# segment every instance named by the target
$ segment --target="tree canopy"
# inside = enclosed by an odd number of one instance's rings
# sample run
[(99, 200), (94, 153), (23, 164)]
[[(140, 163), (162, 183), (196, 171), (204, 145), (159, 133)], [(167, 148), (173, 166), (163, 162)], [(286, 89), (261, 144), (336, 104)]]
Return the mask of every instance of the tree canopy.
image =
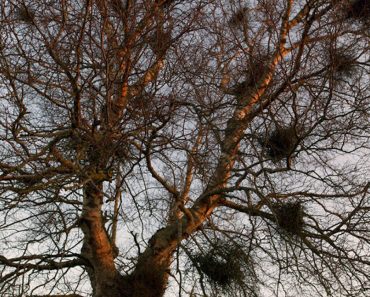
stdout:
[(272, 297), (307, 296), (365, 297), (370, 295), (370, 229), (369, 168), (370, 124), (369, 59), (370, 5), (368, 0), (229, 0), (72, 0), (4, 0), (0, 9), (0, 297), (37, 296), (101, 297), (222, 296)]

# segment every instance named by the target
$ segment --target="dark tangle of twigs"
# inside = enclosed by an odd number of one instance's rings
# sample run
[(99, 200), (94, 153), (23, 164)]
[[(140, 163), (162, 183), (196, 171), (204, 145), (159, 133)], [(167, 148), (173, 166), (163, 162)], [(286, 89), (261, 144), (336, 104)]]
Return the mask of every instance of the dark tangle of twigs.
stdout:
[(210, 283), (224, 289), (226, 289), (233, 284), (242, 284), (246, 275), (243, 266), (248, 265), (247, 261), (243, 252), (239, 249), (227, 243), (220, 242), (206, 252), (197, 254), (194, 258), (196, 264), (202, 273), (206, 276)]
[(35, 11), (32, 9), (23, 5), (20, 5), (16, 10), (16, 16), (18, 20), (31, 25), (34, 23), (35, 15)]
[(283, 230), (290, 235), (300, 235), (304, 227), (304, 212), (302, 204), (298, 201), (292, 201), (288, 202), (277, 202), (272, 204), (271, 207), (274, 217), (275, 215), (277, 225)]
[(342, 49), (338, 49), (329, 51), (330, 70), (334, 79), (339, 80), (347, 78), (352, 78), (357, 72), (359, 68), (358, 67), (356, 58), (353, 53), (349, 52), (348, 50)]
[(347, 10), (347, 16), (346, 14), (347, 19), (357, 19), (365, 21), (369, 21), (370, 17), (370, 0), (357, 0), (350, 2), (348, 7)]
[(277, 126), (276, 128), (269, 132), (264, 135), (259, 135), (258, 140), (263, 149), (264, 153), (274, 162), (277, 162), (290, 157), (296, 148), (299, 141), (297, 130), (295, 126), (289, 126), (285, 127)]

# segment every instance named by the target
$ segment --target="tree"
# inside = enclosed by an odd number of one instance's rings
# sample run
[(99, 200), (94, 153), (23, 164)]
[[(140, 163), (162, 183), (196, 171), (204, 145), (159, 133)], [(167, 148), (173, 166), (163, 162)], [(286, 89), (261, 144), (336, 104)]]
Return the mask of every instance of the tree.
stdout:
[(174, 0), (126, 1), (122, 0), (54, 1), (5, 0), (1, 6), (0, 51), (1, 116), (0, 205), (1, 217), (0, 296), (164, 296), (268, 296), (369, 296), (370, 267), (369, 166), (369, 1), (302, 0), (298, 1), (262, 0), (252, 2), (214, 0), (180, 1)]

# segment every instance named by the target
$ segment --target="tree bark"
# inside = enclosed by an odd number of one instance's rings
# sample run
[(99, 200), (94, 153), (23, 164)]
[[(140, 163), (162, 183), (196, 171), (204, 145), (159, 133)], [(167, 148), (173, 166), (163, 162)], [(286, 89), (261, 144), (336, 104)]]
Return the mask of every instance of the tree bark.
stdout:
[[(101, 208), (103, 199), (102, 182), (89, 182), (85, 187), (83, 211), (82, 216), (80, 220), (81, 228), (84, 234), (84, 240), (81, 255), (87, 259), (90, 265), (87, 269), (91, 282), (94, 297), (159, 297), (163, 295), (165, 291), (168, 278), (168, 270), (170, 265), (172, 253), (176, 245), (172, 244), (170, 248), (168, 246), (169, 242), (175, 238), (168, 238), (169, 232), (159, 232), (154, 236), (150, 246), (139, 258), (136, 270), (131, 275), (125, 276), (120, 275), (114, 264), (114, 259), (116, 255), (115, 249), (105, 228)], [(162, 248), (159, 247), (162, 242)]]
[(106, 230), (104, 224), (101, 208), (103, 201), (103, 181), (98, 181), (94, 182), (92, 181), (87, 183), (84, 190), (84, 199), (83, 210), (80, 222), (81, 228), (84, 234), (84, 240), (81, 255), (91, 264), (87, 269), (91, 282), (94, 297), (115, 297), (121, 296), (121, 286), (123, 279), (119, 274), (115, 267), (114, 260), (116, 253), (114, 246), (111, 242)]

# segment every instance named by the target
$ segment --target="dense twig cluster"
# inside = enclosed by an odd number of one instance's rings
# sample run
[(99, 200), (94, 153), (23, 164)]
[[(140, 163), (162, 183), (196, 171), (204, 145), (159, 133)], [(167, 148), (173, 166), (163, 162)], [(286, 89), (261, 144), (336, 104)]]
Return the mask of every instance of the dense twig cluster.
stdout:
[(157, 32), (150, 37), (148, 41), (148, 43), (153, 51), (157, 56), (163, 56), (167, 50), (171, 45), (172, 40), (171, 31), (169, 30), (170, 31), (162, 32)]
[(243, 259), (245, 257), (242, 252), (237, 248), (231, 245), (224, 243), (217, 243), (217, 245), (209, 250), (205, 253), (200, 253), (195, 256), (195, 260), (201, 272), (205, 274), (210, 282), (224, 289), (228, 287), (233, 283), (241, 284), (245, 276), (243, 269), (243, 265), (248, 264)]
[(346, 51), (343, 49), (339, 49), (337, 50), (331, 51), (329, 55), (330, 67), (331, 70), (335, 79), (351, 78), (355, 75), (358, 69), (356, 58), (353, 54), (353, 53)]
[(35, 16), (35, 11), (30, 8), (23, 5), (17, 8), (16, 13), (17, 19), (25, 23), (29, 24), (33, 24)]
[(265, 72), (266, 72), (268, 67), (267, 63), (269, 59), (270, 58), (266, 55), (261, 55), (261, 56), (251, 59), (248, 66), (247, 78), (245, 82), (249, 87), (255, 87), (263, 76)]
[(304, 219), (303, 221), (304, 213), (303, 208), (300, 202), (294, 201), (296, 202), (275, 203), (272, 205), (272, 209), (273, 213), (276, 218), (276, 221), (279, 227), (288, 233), (294, 235), (298, 235), (302, 232), (304, 225)]
[(266, 155), (270, 158), (275, 162), (280, 161), (285, 158), (289, 158), (294, 151), (299, 141), (296, 128), (297, 127), (291, 126), (287, 127), (277, 127), (272, 131), (264, 137), (259, 137), (259, 142), (262, 146)]
[(246, 24), (248, 20), (248, 8), (246, 7), (242, 7), (244, 8), (241, 8), (234, 13), (229, 20), (229, 24), (233, 27), (237, 27), (242, 26)]
[(267, 63), (266, 65), (267, 57), (263, 57), (251, 58), (248, 64), (247, 69), (244, 75), (244, 79), (240, 82), (236, 84), (225, 92), (235, 96), (240, 99), (247, 95), (252, 91), (255, 86), (257, 86), (259, 81), (267, 70)]
[(348, 8), (347, 14), (347, 18), (351, 18), (363, 20), (365, 21), (370, 19), (370, 1), (368, 0), (356, 0), (352, 2), (351, 2)]

